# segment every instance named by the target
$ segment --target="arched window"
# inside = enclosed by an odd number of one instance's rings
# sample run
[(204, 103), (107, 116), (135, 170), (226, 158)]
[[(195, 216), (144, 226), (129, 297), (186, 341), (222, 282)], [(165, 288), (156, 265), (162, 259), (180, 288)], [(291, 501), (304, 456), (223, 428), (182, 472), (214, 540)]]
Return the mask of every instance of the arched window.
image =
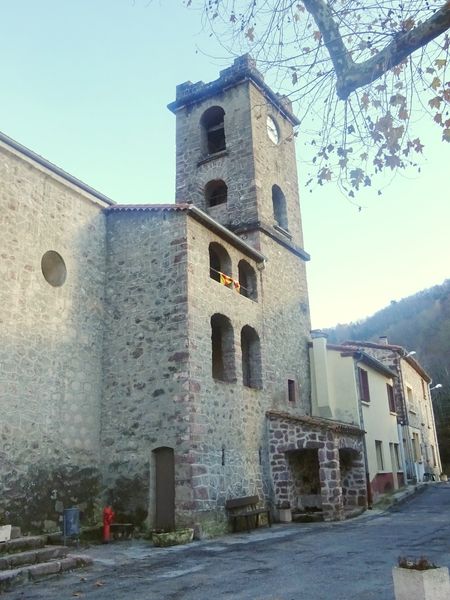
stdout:
[(255, 271), (251, 265), (245, 260), (241, 260), (238, 264), (239, 281), (240, 287), (240, 294), (253, 300), (257, 300), (257, 279)]
[(209, 246), (209, 255), (210, 273), (210, 277), (216, 281), (220, 282), (220, 272), (231, 277), (231, 260), (229, 255), (225, 249), (218, 243), (212, 242)]
[(225, 140), (224, 117), (225, 113), (222, 107), (214, 106), (205, 111), (201, 118), (203, 150), (205, 154), (213, 154), (225, 150), (226, 146)]
[(205, 188), (205, 192), (206, 206), (208, 208), (223, 204), (227, 202), (227, 193), (228, 189), (227, 186), (223, 180), (212, 180), (206, 184)]
[(225, 381), (235, 381), (235, 364), (234, 341), (234, 332), (230, 321), (226, 316), (219, 314), (214, 314), (211, 318), (211, 337), (212, 359), (212, 375), (214, 379)]
[(288, 230), (288, 224), (287, 213), (286, 200), (284, 195), (282, 191), (279, 186), (273, 185), (272, 189), (272, 193), (273, 213), (276, 224), (283, 229)]
[(251, 327), (247, 325), (242, 328), (241, 333), (242, 370), (243, 380), (243, 385), (252, 388), (262, 388), (261, 361), (260, 339), (256, 331)]

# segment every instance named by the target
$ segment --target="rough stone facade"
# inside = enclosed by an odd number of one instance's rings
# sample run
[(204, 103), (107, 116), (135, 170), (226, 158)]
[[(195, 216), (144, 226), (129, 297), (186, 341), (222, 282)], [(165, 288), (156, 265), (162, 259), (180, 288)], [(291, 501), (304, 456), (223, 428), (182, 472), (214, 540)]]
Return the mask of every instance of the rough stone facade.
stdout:
[[(226, 530), (225, 500), (229, 498), (256, 494), (271, 508), (286, 498), (294, 504), (317, 502), (327, 519), (342, 517), (345, 506), (364, 504), (360, 458), (361, 440), (355, 428), (341, 429), (304, 416), (312, 413), (308, 349), (310, 322), (303, 247), (292, 127), (297, 123), (288, 102), (270, 91), (248, 57), (242, 57), (210, 84), (182, 84), (171, 107), (177, 116), (177, 162), (176, 205), (114, 206), (108, 199), (12, 141), (2, 138), (0, 165), (2, 287), (0, 291), (3, 308), (1, 361), (0, 520), (16, 522), (26, 529), (56, 528), (63, 509), (75, 504), (83, 510), (84, 522), (98, 518), (100, 504), (111, 503), (121, 519), (149, 527), (170, 528), (193, 524), (208, 534)], [(205, 137), (223, 129), (225, 147), (211, 155), (205, 152)], [(212, 202), (208, 195), (211, 182), (227, 194)], [(223, 114), (223, 123), (205, 121), (204, 114), (210, 108), (214, 118)], [(291, 451), (313, 450), (302, 463)], [(269, 115), (278, 139), (268, 131)]]
[[(105, 270), (105, 217), (102, 210), (106, 203), (71, 185), (53, 172), (1, 142), (0, 147), (0, 224), (2, 232), (0, 246), (0, 301), (2, 307), (0, 321), (1, 340), (0, 351), (0, 519), (7, 522), (21, 522), (25, 529), (57, 526), (63, 508), (76, 502), (87, 515), (92, 515), (99, 490), (100, 406), (102, 383), (103, 302)], [(41, 259), (47, 251), (57, 252), (65, 261), (66, 277), (64, 285), (56, 287), (46, 282), (41, 270)]]
[[(336, 424), (332, 425), (324, 420), (312, 417), (296, 417), (272, 411), (268, 415), (268, 426), (270, 465), (275, 505), (282, 507), (288, 503), (293, 508), (321, 508), (325, 520), (341, 520), (345, 518), (345, 508), (367, 507), (367, 493), (363, 453), (363, 431), (350, 425)], [(311, 469), (312, 453), (317, 453), (316, 467), (318, 476), (316, 485), (312, 487), (310, 482), (315, 483), (314, 465)], [(298, 457), (299, 468), (295, 469), (293, 457)], [(348, 458), (343, 458), (343, 452), (348, 452)], [(302, 481), (298, 475), (299, 469), (302, 476)]]
[(109, 210), (107, 218), (107, 273), (105, 297), (104, 376), (104, 390), (102, 404), (101, 444), (104, 454), (103, 473), (109, 499), (117, 511), (138, 524), (146, 519), (154, 500), (150, 492), (153, 449), (165, 446), (175, 448), (177, 467), (177, 506), (182, 508), (185, 500), (182, 482), (189, 477), (184, 471), (190, 467), (181, 463), (189, 450), (188, 394), (187, 259), (186, 217), (174, 210), (129, 210), (125, 207)]

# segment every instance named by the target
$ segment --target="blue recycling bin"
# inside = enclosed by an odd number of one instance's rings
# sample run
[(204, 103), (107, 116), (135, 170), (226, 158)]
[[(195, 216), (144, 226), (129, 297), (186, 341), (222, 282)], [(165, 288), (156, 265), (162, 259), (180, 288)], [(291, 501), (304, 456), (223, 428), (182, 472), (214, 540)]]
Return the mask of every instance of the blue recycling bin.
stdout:
[(79, 537), (80, 531), (80, 512), (79, 508), (70, 508), (64, 509), (63, 514), (63, 534), (64, 538), (75, 537)]

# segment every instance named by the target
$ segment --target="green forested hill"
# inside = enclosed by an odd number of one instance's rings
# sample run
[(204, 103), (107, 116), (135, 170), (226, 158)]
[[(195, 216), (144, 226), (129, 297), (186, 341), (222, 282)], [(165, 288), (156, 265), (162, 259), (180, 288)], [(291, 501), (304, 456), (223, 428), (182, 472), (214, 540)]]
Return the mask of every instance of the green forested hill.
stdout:
[(433, 379), (433, 385), (440, 382), (443, 387), (432, 392), (442, 460), (448, 470), (450, 466), (450, 278), (442, 284), (430, 288), (391, 304), (365, 320), (344, 325), (340, 324), (334, 328), (326, 330), (329, 336), (329, 341), (337, 343), (348, 339), (378, 341), (379, 337), (385, 335), (390, 343), (404, 346), (409, 351), (416, 351), (416, 357)]

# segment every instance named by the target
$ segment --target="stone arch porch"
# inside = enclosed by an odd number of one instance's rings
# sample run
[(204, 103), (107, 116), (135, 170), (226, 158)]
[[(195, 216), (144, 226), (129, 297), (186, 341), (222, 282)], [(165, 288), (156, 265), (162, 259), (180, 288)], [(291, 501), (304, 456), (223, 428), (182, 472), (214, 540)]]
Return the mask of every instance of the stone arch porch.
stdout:
[(345, 509), (367, 508), (367, 495), (363, 441), (364, 431), (357, 426), (310, 416), (295, 417), (286, 413), (270, 411), (266, 413), (268, 427), (269, 457), (274, 506), (281, 506), (286, 503), (295, 508), (308, 503), (322, 510), (323, 518), (328, 521), (345, 519)]

